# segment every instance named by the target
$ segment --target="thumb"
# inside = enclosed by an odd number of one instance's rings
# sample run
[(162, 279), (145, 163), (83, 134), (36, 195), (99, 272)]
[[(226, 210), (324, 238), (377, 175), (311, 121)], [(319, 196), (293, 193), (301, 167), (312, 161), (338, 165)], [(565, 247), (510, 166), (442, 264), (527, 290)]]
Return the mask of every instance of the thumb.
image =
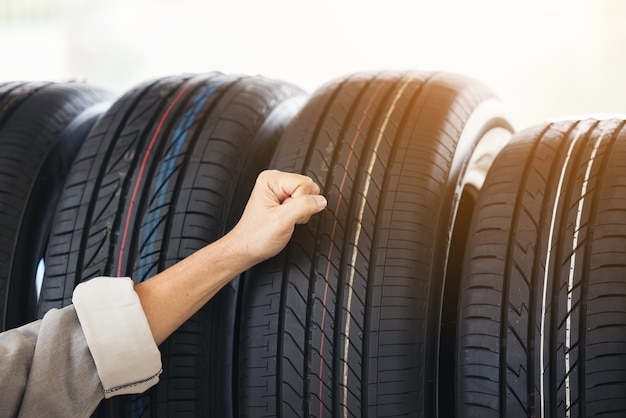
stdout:
[(327, 201), (325, 197), (321, 195), (313, 195), (307, 194), (289, 198), (282, 202), (280, 209), (282, 212), (282, 216), (292, 224), (303, 224), (308, 222), (311, 216), (322, 211), (327, 205)]

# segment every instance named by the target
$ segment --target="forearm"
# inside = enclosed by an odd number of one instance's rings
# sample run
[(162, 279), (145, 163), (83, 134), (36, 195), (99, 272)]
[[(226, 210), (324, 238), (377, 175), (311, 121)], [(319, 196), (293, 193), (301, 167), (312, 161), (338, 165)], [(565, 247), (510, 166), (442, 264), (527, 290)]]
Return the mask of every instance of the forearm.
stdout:
[(146, 281), (136, 285), (135, 290), (139, 296), (144, 311), (156, 343), (160, 344), (173, 332), (205, 304), (223, 287), (231, 280), (253, 265), (233, 241), (232, 235), (228, 235), (223, 238), (201, 249), (175, 265)]

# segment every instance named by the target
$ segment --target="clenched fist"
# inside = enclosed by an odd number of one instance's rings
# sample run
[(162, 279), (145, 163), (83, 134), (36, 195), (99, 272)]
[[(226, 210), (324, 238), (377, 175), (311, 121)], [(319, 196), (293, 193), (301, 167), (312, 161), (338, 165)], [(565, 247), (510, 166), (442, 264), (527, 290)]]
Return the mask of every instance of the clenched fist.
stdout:
[(307, 176), (282, 172), (274, 170), (269, 170), (261, 173), (257, 180), (241, 219), (226, 238), (244, 254), (249, 258), (250, 266), (275, 255), (285, 247), (292, 235), (296, 224), (302, 224), (308, 222), (311, 216), (319, 212), (325, 208), (327, 203), (325, 198), (319, 194), (321, 189)]

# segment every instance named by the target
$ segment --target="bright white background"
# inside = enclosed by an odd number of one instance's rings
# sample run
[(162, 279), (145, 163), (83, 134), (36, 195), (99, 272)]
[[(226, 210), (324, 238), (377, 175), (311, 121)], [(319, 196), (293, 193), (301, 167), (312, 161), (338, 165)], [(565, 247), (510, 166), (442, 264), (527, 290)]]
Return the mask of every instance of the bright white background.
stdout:
[(292, 82), (311, 92), (327, 81), (352, 72), (372, 70), (438, 70), (458, 73), (478, 79), (489, 86), (504, 102), (516, 128), (521, 129), (548, 119), (594, 113), (626, 113), (626, 2), (622, 0), (528, 0), (524, 1), (492, 0), (319, 0), (315, 1), (279, 0), (0, 0), (0, 81), (19, 80), (58, 80), (77, 79), (121, 93), (139, 83), (155, 77), (182, 73), (215, 71), (260, 75)]

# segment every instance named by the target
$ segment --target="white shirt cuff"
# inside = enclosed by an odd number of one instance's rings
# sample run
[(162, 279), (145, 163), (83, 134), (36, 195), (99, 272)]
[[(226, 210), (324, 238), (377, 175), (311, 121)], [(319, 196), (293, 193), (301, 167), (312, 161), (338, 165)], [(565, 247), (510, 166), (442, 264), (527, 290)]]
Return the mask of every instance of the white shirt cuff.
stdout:
[(154, 340), (138, 296), (134, 290), (134, 282), (129, 278), (99, 277), (80, 284), (75, 288), (72, 300), (103, 387), (105, 398), (125, 394), (141, 393), (157, 383), (162, 370), (161, 356)]

